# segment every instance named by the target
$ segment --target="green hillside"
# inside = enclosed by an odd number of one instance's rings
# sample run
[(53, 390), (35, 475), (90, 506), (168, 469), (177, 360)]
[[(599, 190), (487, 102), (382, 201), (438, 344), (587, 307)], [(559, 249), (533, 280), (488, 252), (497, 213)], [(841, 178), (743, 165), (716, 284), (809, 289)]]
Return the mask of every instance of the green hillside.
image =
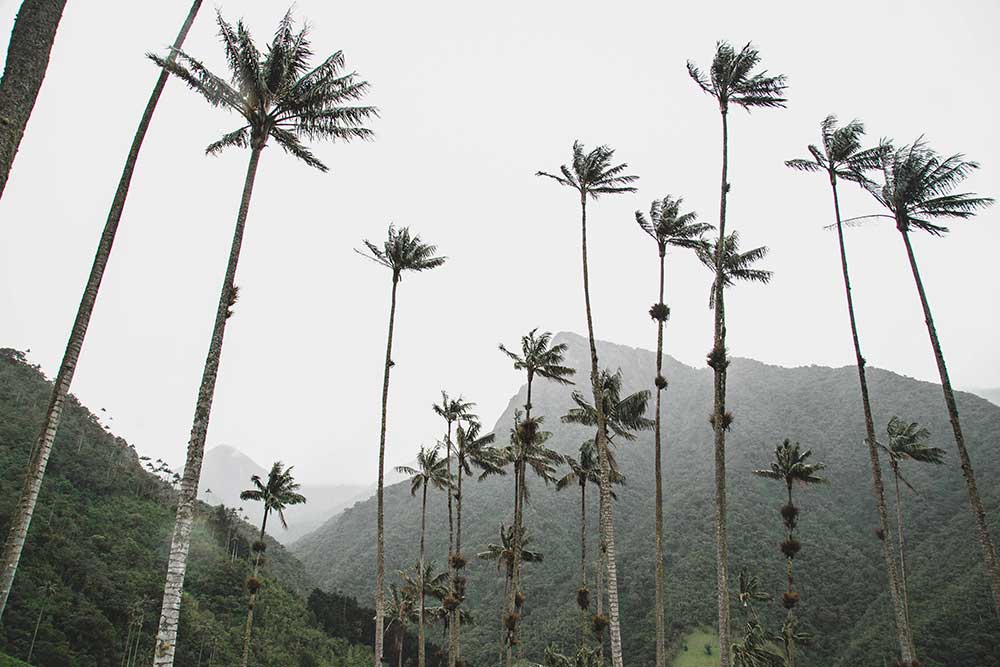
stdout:
[[(137, 665), (150, 665), (174, 511), (172, 487), (146, 472), (135, 450), (101, 426), (96, 416), (69, 398), (12, 593), (0, 629), (0, 650), (13, 657), (26, 658), (36, 622), (41, 618), (31, 663), (36, 667), (122, 667), (127, 649)], [(252, 528), (244, 524), (229, 526), (220, 520), (220, 513), (202, 506), (197, 520), (186, 581), (176, 664), (180, 667), (236, 665), (245, 616), (247, 563)], [(371, 664), (370, 650), (324, 632), (308, 610), (304, 597), (312, 587), (301, 565), (275, 542), (270, 541), (255, 630), (254, 665), (275, 667), (325, 665), (349, 667)], [(38, 369), (25, 363), (19, 352), (0, 349), (0, 530), (4, 535), (20, 489), (20, 479), (51, 388)], [(232, 528), (237, 528), (237, 558), (231, 558), (226, 545)], [(22, 665), (0, 654), (0, 665)]]
[[(776, 443), (787, 436), (814, 450), (814, 459), (828, 463), (829, 484), (799, 492), (801, 553), (796, 563), (800, 626), (818, 637), (798, 663), (802, 667), (881, 667), (892, 662), (893, 643), (862, 420), (855, 368), (781, 368), (737, 358), (730, 367), (728, 403), (736, 417), (728, 447), (731, 564), (757, 572), (770, 592), (783, 589), (784, 566), (779, 553), (781, 490), (749, 472), (766, 464)], [(923, 423), (949, 455), (948, 465), (929, 470), (911, 469), (910, 480), (923, 494), (907, 498), (911, 607), (920, 658), (927, 667), (1000, 667), (1000, 626), (992, 616), (988, 588), (939, 386), (871, 368), (870, 385), (880, 433), (892, 415)], [(665, 373), (670, 382), (665, 398), (667, 619), (674, 651), (687, 632), (716, 625), (711, 429), (708, 424), (712, 375), (667, 359)], [(574, 599), (579, 577), (579, 496), (571, 491), (559, 493), (534, 481), (525, 524), (545, 562), (526, 567), (525, 655), (538, 657), (550, 642), (569, 652), (576, 645), (579, 621)], [(652, 435), (647, 433), (617, 449), (626, 480), (616, 505), (623, 640), (627, 663), (653, 665), (653, 496)], [(371, 500), (355, 505), (291, 547), (322, 586), (364, 596), (374, 573), (375, 503)], [(463, 631), (463, 652), (475, 666), (496, 662), (502, 582), (493, 565), (470, 559), (467, 607), (484, 621)], [(1000, 461), (993, 448), (1000, 439), (1000, 408), (976, 396), (959, 394), (959, 406), (984, 499), (994, 518), (1000, 509)], [(497, 538), (499, 523), (509, 521), (512, 481), (498, 477), (466, 488), (463, 532), (468, 556)], [(420, 507), (404, 483), (386, 489), (386, 547), (388, 572), (415, 561)], [(590, 432), (558, 421), (570, 405), (570, 389), (539, 381), (533, 395), (534, 413), (545, 415), (551, 446), (563, 453), (573, 453)], [(599, 345), (602, 365), (622, 369), (629, 392), (652, 384), (653, 353), (609, 344)], [(431, 494), (428, 549), (442, 563), (447, 550), (447, 514), (442, 493)], [(589, 369), (585, 339), (563, 333), (558, 338), (570, 344), (568, 363), (578, 369)], [(505, 442), (516, 408), (524, 403), (523, 387), (497, 422), (498, 437)], [(782, 611), (771, 607), (764, 614), (773, 623)], [(596, 529), (592, 524), (590, 548), (593, 557)], [(596, 501), (587, 514), (596, 516)]]

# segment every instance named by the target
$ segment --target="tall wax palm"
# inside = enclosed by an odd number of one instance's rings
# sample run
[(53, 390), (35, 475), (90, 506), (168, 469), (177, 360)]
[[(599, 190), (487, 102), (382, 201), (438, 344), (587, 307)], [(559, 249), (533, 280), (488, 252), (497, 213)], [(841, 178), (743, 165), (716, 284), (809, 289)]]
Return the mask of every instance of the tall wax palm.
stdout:
[[(642, 390), (622, 398), (622, 375), (620, 370), (612, 374), (605, 368), (600, 373), (601, 400), (596, 407), (588, 402), (582, 392), (574, 391), (571, 396), (577, 407), (572, 408), (562, 417), (562, 421), (597, 428), (599, 411), (605, 418), (605, 427), (603, 431), (598, 428), (594, 442), (601, 436), (607, 444), (604, 464), (601, 468), (602, 485), (605, 472), (609, 484), (623, 483), (624, 479), (620, 473), (615, 459), (613, 446), (615, 436), (630, 441), (635, 439), (635, 431), (653, 429), (654, 422), (645, 417), (650, 396), (649, 390)], [(598, 557), (600, 571), (601, 563), (607, 564), (611, 556), (607, 537), (609, 532), (602, 530)], [(602, 493), (599, 497), (599, 512), (602, 516), (611, 514), (609, 505), (614, 495), (609, 489), (607, 496)], [(603, 602), (602, 577), (599, 571), (597, 579), (597, 616), (603, 618)], [(611, 612), (611, 591), (617, 586), (609, 571), (607, 578), (608, 606)]]
[(510, 432), (509, 444), (501, 450), (504, 463), (513, 465), (515, 472), (515, 502), (514, 521), (511, 528), (513, 537), (512, 573), (508, 599), (508, 609), (503, 620), (508, 629), (507, 638), (507, 662), (509, 666), (513, 658), (512, 647), (516, 642), (519, 623), (524, 611), (525, 593), (521, 585), (521, 555), (523, 550), (524, 518), (524, 509), (530, 497), (527, 473), (529, 470), (547, 484), (556, 480), (557, 467), (564, 460), (561, 455), (545, 446), (552, 433), (541, 430), (544, 417), (536, 416), (522, 420), (523, 414), (520, 410), (515, 410), (513, 427)]
[(900, 482), (913, 489), (909, 482), (901, 475), (900, 464), (906, 460), (940, 465), (944, 463), (945, 451), (941, 448), (929, 446), (928, 441), (930, 437), (929, 431), (915, 423), (907, 423), (894, 416), (890, 420), (887, 426), (888, 444), (882, 448), (888, 453), (890, 465), (894, 476), (897, 526), (900, 579), (900, 594), (908, 624), (910, 620), (906, 574), (905, 545)]
[(386, 240), (380, 245), (364, 239), (366, 250), (359, 253), (391, 271), (392, 285), (382, 391), (381, 416), (377, 481), (377, 543), (376, 566), (376, 608), (374, 645), (376, 665), (380, 663), (383, 652), (385, 610), (384, 583), (384, 469), (388, 395), (389, 389), (390, 371), (394, 364), (391, 357), (397, 298), (397, 289), (404, 272), (420, 272), (441, 266), (446, 259), (436, 255), (436, 246), (424, 243), (417, 234), (412, 236), (408, 227), (397, 228), (390, 224)]
[(720, 665), (730, 667), (729, 641), (728, 544), (726, 530), (725, 448), (726, 420), (726, 333), (723, 288), (723, 240), (727, 238), (726, 229), (727, 198), (730, 187), (728, 176), (728, 113), (731, 103), (748, 111), (755, 108), (779, 108), (785, 106), (785, 77), (758, 70), (761, 59), (758, 51), (749, 42), (738, 51), (726, 41), (718, 41), (710, 71), (703, 72), (691, 62), (687, 62), (688, 72), (699, 88), (717, 101), (722, 123), (722, 157), (719, 219), (715, 258), (716, 282), (714, 290), (718, 306), (715, 310), (713, 344), (708, 361), (714, 372), (713, 426), (715, 443), (716, 493), (716, 545), (718, 616), (720, 637)]
[[(105, 269), (108, 261), (140, 150), (154, 112), (169, 75), (164, 69), (159, 74), (133, 139), (94, 258), (62, 360), (53, 385), (45, 417), (30, 461), (23, 488), (3, 553), (0, 568), (0, 618), (3, 613), (40, 489), (50, 453), (60, 424), (63, 408), (77, 365)], [(203, 0), (194, 0), (173, 45), (175, 51), (181, 48)], [(22, 12), (30, 5), (39, 6), (46, 2), (24, 2)], [(14, 65), (8, 53), (8, 69)], [(0, 180), (0, 194), (3, 189), (3, 176)], [(167, 58), (175, 59), (174, 51)], [(0, 116), (7, 116), (1, 110)]]
[(425, 602), (428, 597), (440, 601), (448, 594), (448, 571), (436, 572), (433, 561), (428, 561), (421, 567), (419, 563), (407, 570), (401, 570), (397, 573), (403, 583), (401, 590), (407, 594), (424, 601), (417, 616), (419, 637), (418, 644), (418, 663), (422, 665), (425, 660), (425, 652), (423, 636), (424, 628), (430, 623), (442, 619), (443, 606), (428, 607)]
[(795, 484), (804, 485), (822, 483), (827, 481), (816, 473), (826, 467), (821, 463), (810, 463), (806, 460), (811, 456), (811, 450), (801, 451), (798, 443), (791, 444), (789, 439), (785, 439), (783, 443), (775, 447), (774, 460), (767, 469), (754, 470), (754, 474), (766, 478), (780, 481), (785, 484), (787, 493), (787, 503), (780, 511), (785, 529), (785, 541), (781, 544), (781, 549), (786, 558), (786, 572), (787, 584), (782, 603), (788, 611), (782, 634), (787, 667), (795, 667), (795, 628), (794, 609), (799, 600), (799, 593), (794, 589), (793, 568), (793, 560), (800, 550), (801, 545), (794, 535), (799, 511), (793, 503), (793, 488)]
[[(453, 503), (455, 494), (454, 479), (451, 468), (453, 451), (452, 428), (456, 423), (470, 415), (475, 404), (464, 400), (461, 396), (455, 399), (450, 399), (446, 391), (441, 390), (442, 399), (441, 403), (431, 405), (434, 412), (445, 420), (447, 427), (445, 443), (446, 447), (446, 458), (448, 473), (448, 495), (447, 500), (449, 527), (449, 542), (447, 559), (450, 585), (454, 590), (455, 566), (455, 537), (453, 511)], [(457, 629), (459, 624), (451, 621), (448, 625), (449, 636), (448, 655), (448, 667), (454, 667), (457, 659), (458, 644)]]
[(989, 531), (984, 507), (977, 488), (974, 472), (961, 427), (958, 411), (945, 360), (910, 239), (910, 230), (924, 231), (934, 236), (944, 236), (949, 230), (939, 222), (948, 218), (969, 219), (978, 211), (992, 204), (994, 200), (969, 193), (953, 193), (954, 188), (979, 166), (960, 153), (942, 158), (920, 138), (910, 145), (894, 150), (885, 150), (879, 158), (884, 181), (881, 187), (870, 182), (868, 189), (878, 202), (889, 210), (903, 241), (923, 312), (938, 371), (962, 469), (992, 590), (995, 611), (1000, 616), (1000, 561)]
[(16, 154), (45, 76), (57, 30), (66, 4), (66, 0), (23, 0), (17, 13), (6, 54), (6, 60), (3, 75), (0, 79), (0, 171), (0, 198), (3, 193)]
[[(577, 592), (577, 602), (583, 617), (582, 621), (584, 630), (587, 626), (589, 603), (589, 592), (587, 578), (587, 549), (586, 490), (588, 484), (600, 485), (600, 472), (595, 453), (593, 441), (587, 441), (581, 445), (579, 453), (579, 460), (569, 456), (563, 458), (571, 470), (556, 482), (556, 490), (559, 491), (570, 488), (574, 485), (579, 487), (581, 496), (580, 513), (580, 546), (581, 550), (580, 563), (580, 586)], [(585, 640), (585, 629), (581, 634), (581, 649)]]
[[(492, 475), (505, 475), (503, 458), (499, 450), (491, 445), (496, 438), (492, 433), (481, 435), (482, 426), (477, 416), (470, 413), (465, 415), (456, 428), (456, 446), (457, 478), (455, 498), (456, 512), (455, 519), (456, 527), (454, 552), (451, 563), (453, 572), (451, 598), (446, 601), (448, 606), (458, 607), (465, 599), (467, 578), (459, 572), (464, 569), (466, 562), (462, 549), (463, 476), (472, 475), (473, 468), (478, 469), (480, 481)], [(458, 613), (454, 617), (449, 627), (454, 639), (456, 661), (461, 658), (460, 632), (462, 614)]]
[[(521, 429), (521, 436), (517, 435), (517, 423), (511, 441), (515, 446), (515, 439), (530, 439), (538, 429), (533, 426), (535, 422), (531, 415), (533, 382), (536, 376), (564, 385), (573, 383), (570, 379), (576, 370), (563, 365), (566, 351), (568, 346), (564, 343), (553, 344), (551, 331), (538, 333), (538, 328), (534, 328), (521, 338), (521, 351), (518, 353), (500, 344), (498, 349), (513, 361), (514, 369), (526, 372), (527, 389), (524, 418), (524, 425)], [(510, 459), (514, 469), (514, 503), (512, 528), (516, 545), (520, 544), (523, 521), (522, 495), (524, 488), (525, 462), (523, 458), (516, 455)], [(515, 601), (519, 586), (520, 563), (514, 561), (508, 614), (514, 614), (516, 606)], [(514, 548), (515, 560), (520, 552), (520, 548)], [(530, 447), (533, 443), (528, 442), (523, 446)]]
[[(501, 522), (499, 530), (500, 539), (498, 544), (489, 543), (484, 550), (477, 553), (477, 559), (497, 562), (497, 572), (503, 572), (504, 578), (504, 595), (500, 617), (500, 632), (498, 664), (503, 664), (505, 651), (508, 644), (508, 637), (515, 629), (511, 627), (510, 614), (506, 611), (506, 600), (512, 585), (514, 566), (514, 526), (507, 528)], [(530, 563), (541, 562), (543, 558), (543, 553), (527, 548), (531, 541), (530, 535), (525, 533), (520, 541), (520, 547), (517, 559), (519, 563)]]
[(285, 14), (266, 53), (260, 53), (241, 21), (235, 28), (218, 16), (220, 36), (232, 75), (231, 84), (208, 70), (202, 63), (181, 51), (174, 51), (177, 60), (151, 55), (152, 60), (181, 79), (213, 105), (238, 112), (246, 123), (208, 146), (207, 152), (213, 155), (228, 147), (250, 148), (250, 155), (230, 253), (216, 311), (215, 320), (196, 405), (168, 561), (167, 575), (154, 659), (155, 667), (173, 665), (182, 590), (203, 454), (226, 325), (237, 296), (235, 278), (254, 182), (261, 154), (269, 140), (308, 165), (325, 172), (326, 166), (303, 144), (303, 139), (353, 140), (371, 138), (372, 132), (363, 124), (378, 113), (374, 107), (349, 105), (364, 96), (369, 86), (353, 73), (345, 73), (343, 53), (337, 52), (323, 60), (316, 68), (308, 69), (312, 54), (306, 28), (295, 32), (291, 15)]
[[(417, 458), (417, 468), (398, 466), (395, 471), (410, 476), (411, 494), (415, 496), (418, 490), (422, 493), (419, 557), (417, 569), (419, 578), (426, 572), (425, 553), (427, 490), (431, 487), (441, 490), (449, 489), (450, 474), (447, 459), (441, 456), (440, 448), (436, 446), (430, 450), (422, 446)], [(418, 602), (418, 667), (425, 667), (425, 641), (424, 636), (425, 588), (426, 582), (418, 582), (417, 590)]]
[(881, 155), (888, 147), (884, 144), (871, 148), (863, 148), (864, 125), (856, 119), (841, 127), (837, 127), (837, 118), (830, 114), (821, 123), (821, 147), (811, 144), (807, 147), (812, 159), (796, 159), (785, 161), (786, 166), (800, 171), (825, 173), (829, 180), (833, 197), (835, 219), (848, 314), (859, 377), (866, 436), (873, 477), (873, 488), (881, 533), (883, 556), (888, 576), (890, 599), (893, 605), (894, 619), (901, 652), (911, 661), (914, 650), (912, 633), (904, 607), (903, 597), (899, 590), (899, 577), (892, 553), (892, 538), (885, 501), (884, 485), (866, 376), (865, 361), (861, 349), (850, 281), (838, 192), (838, 181), (852, 182), (863, 186), (869, 183), (866, 173), (878, 167)]
[(389, 594), (386, 598), (385, 616), (390, 620), (385, 626), (385, 631), (389, 633), (389, 629), (394, 629), (397, 660), (398, 667), (403, 667), (403, 645), (407, 623), (415, 616), (414, 603), (414, 594), (409, 590), (402, 590), (393, 582), (389, 587)]
[(253, 488), (242, 491), (240, 495), (241, 500), (262, 502), (264, 510), (258, 540), (253, 549), (256, 553), (251, 577), (248, 582), (250, 597), (243, 641), (242, 667), (247, 667), (249, 659), (250, 645), (255, 605), (260, 583), (258, 576), (262, 556), (266, 548), (265, 531), (269, 515), (273, 512), (277, 515), (283, 528), (287, 528), (287, 522), (283, 511), (289, 506), (305, 503), (307, 498), (297, 492), (300, 487), (292, 475), (293, 466), (285, 469), (281, 461), (273, 463), (265, 482), (257, 474), (251, 477)]
[(670, 311), (664, 300), (665, 256), (668, 247), (696, 249), (704, 245), (703, 235), (712, 229), (712, 225), (697, 222), (697, 214), (693, 212), (680, 213), (682, 198), (674, 199), (669, 195), (660, 200), (653, 200), (648, 218), (640, 211), (635, 211), (636, 220), (642, 230), (656, 242), (659, 260), (659, 285), (658, 300), (649, 311), (651, 318), (657, 322), (657, 346), (655, 386), (657, 390), (656, 399), (654, 433), (654, 469), (655, 491), (654, 497), (655, 569), (656, 667), (664, 667), (666, 658), (664, 609), (666, 604), (664, 587), (663, 516), (661, 426), (661, 393), (667, 386), (667, 381), (662, 374), (663, 340), (664, 325), (668, 318)]
[[(573, 145), (571, 165), (560, 166), (560, 175), (540, 171), (536, 174), (550, 178), (561, 185), (575, 189), (579, 196), (581, 211), (581, 237), (583, 288), (591, 363), (591, 384), (595, 404), (600, 405), (601, 394), (599, 365), (590, 299), (587, 236), (587, 198), (597, 200), (600, 196), (635, 192), (636, 188), (631, 184), (638, 180), (638, 176), (626, 174), (627, 163), (613, 165), (614, 149), (603, 145), (586, 152), (582, 143), (577, 140)], [(607, 564), (612, 655), (613, 667), (622, 667), (623, 662), (619, 616), (616, 554), (610, 504), (611, 484), (607, 462), (607, 443), (604, 438), (605, 428), (605, 416), (599, 406), (597, 417), (598, 433), (596, 444), (602, 478), (601, 487), (601, 510), (600, 523), (604, 542), (607, 546)]]

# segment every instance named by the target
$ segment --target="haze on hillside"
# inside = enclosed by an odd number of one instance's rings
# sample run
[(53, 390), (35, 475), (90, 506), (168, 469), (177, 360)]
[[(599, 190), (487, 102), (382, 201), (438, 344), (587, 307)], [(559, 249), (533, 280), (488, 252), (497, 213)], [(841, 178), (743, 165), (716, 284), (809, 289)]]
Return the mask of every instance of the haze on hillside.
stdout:
[[(653, 251), (634, 224), (633, 211), (670, 192), (709, 222), (717, 221), (719, 160), (718, 111), (687, 77), (685, 59), (708, 63), (715, 40), (756, 41), (769, 67), (790, 76), (788, 111), (732, 116), (730, 221), (749, 247), (767, 243), (773, 286), (735, 288), (728, 322), (732, 354), (784, 365), (852, 363), (838, 268), (826, 183), (785, 169), (781, 161), (802, 155), (828, 113), (864, 119), (872, 141), (885, 134), (905, 143), (922, 133), (943, 153), (965, 150), (984, 167), (966, 183), (969, 190), (996, 196), (1000, 161), (994, 80), (1000, 5), (980, 2), (937, 3), (845, 2), (819, 17), (807, 2), (708, 4), (554, 2), (394, 4), (297, 1), (295, 11), (311, 22), (317, 53), (344, 49), (349, 66), (374, 85), (369, 101), (383, 109), (374, 143), (318, 146), (331, 175), (295, 167), (277, 148), (268, 153), (254, 197), (238, 281), (241, 298), (229, 326), (208, 443), (234, 445), (265, 466), (280, 456), (308, 483), (370, 483), (375, 476), (382, 355), (389, 293), (388, 274), (351, 252), (364, 238), (381, 239), (389, 222), (412, 226), (450, 258), (445, 267), (402, 283), (388, 439), (388, 467), (411, 461), (419, 445), (441, 437), (441, 422), (428, 409), (442, 388), (476, 402), (484, 419), (492, 419), (521, 380), (495, 346), (514, 343), (529, 328), (583, 332), (578, 229), (573, 198), (532, 175), (567, 161), (572, 140), (610, 144), (640, 177), (639, 194), (598, 203), (591, 216), (593, 297), (598, 337), (635, 346), (652, 347), (655, 328), (645, 313), (655, 298)], [(154, 458), (181, 462), (246, 157), (238, 151), (208, 159), (202, 149), (235, 121), (171, 80), (168, 84), (145, 145), (72, 391), (87, 404), (106, 411), (114, 429)], [(163, 52), (186, 8), (177, 4), (104, 0), (68, 3), (42, 90), (0, 207), (0, 340), (54, 373), (124, 155), (157, 70), (144, 53)], [(947, 240), (914, 238), (956, 386), (1000, 387), (1000, 347), (989, 344), (1000, 329), (1000, 281), (982, 279), (1000, 241), (1000, 206), (956, 224)], [(893, 229), (877, 225), (848, 231), (860, 322), (869, 364), (927, 380), (937, 377), (901, 245)], [(690, 257), (678, 256), (667, 268), (673, 319), (667, 330), (668, 350), (682, 362), (701, 367), (710, 344), (709, 275)], [(213, 4), (228, 18), (244, 17), (255, 35), (269, 35), (284, 5), (226, 0)], [(208, 5), (184, 49), (225, 70)], [(845, 215), (873, 212), (869, 197), (844, 189)], [(18, 3), (0, 1), (0, 33), (9, 30)], [(98, 77), (97, 62), (114, 74)], [(896, 66), (903, 53), (913, 65)]]

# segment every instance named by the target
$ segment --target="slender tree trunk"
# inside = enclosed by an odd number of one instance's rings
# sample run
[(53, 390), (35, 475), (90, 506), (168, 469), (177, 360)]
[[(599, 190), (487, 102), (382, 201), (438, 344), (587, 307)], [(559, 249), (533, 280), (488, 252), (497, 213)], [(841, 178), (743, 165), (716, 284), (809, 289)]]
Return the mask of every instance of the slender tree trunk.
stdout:
[[(522, 564), (523, 536), (523, 511), (526, 468), (524, 458), (524, 452), (527, 446), (531, 444), (522, 442), (518, 459), (515, 463), (515, 493), (514, 514), (512, 538), (512, 567), (511, 584), (509, 594), (509, 614), (519, 613), (523, 619), (523, 606), (517, 605), (517, 595), (520, 590), (521, 582), (520, 572)], [(527, 391), (525, 409), (525, 424), (530, 423), (533, 374), (530, 370), (527, 377)], [(513, 630), (509, 630), (509, 640), (507, 644), (507, 662), (508, 667), (512, 664), (513, 657), (512, 648), (517, 639), (520, 623), (518, 619)], [(521, 435), (533, 435), (529, 428), (524, 428)]]
[[(664, 667), (666, 658), (665, 641), (665, 582), (663, 540), (663, 512), (661, 431), (662, 427), (661, 405), (662, 387), (661, 388), (664, 322), (658, 319), (657, 325), (656, 392), (656, 409), (654, 429), (655, 524), (655, 585), (656, 667)], [(658, 304), (663, 305), (664, 298), (665, 247), (661, 246), (659, 252), (659, 293)]]
[(422, 492), (421, 534), (420, 543), (419, 570), (418, 580), (419, 582), (419, 605), (418, 628), (418, 667), (425, 667), (425, 636), (424, 627), (425, 605), (425, 583), (424, 579), (425, 567), (425, 535), (426, 519), (427, 485), (428, 481), (425, 477)]
[(397, 667), (403, 667), (403, 656), (404, 634), (403, 620), (399, 618), (399, 626), (397, 629)]
[(895, 559), (893, 553), (893, 544), (886, 506), (883, 478), (865, 369), (866, 363), (861, 350), (852, 294), (835, 176), (830, 174), (833, 196), (844, 285), (861, 392), (867, 442), (873, 478), (873, 489), (879, 521), (883, 556), (889, 581), (889, 590), (902, 660), (913, 662), (916, 658), (912, 634), (903, 605)]
[[(454, 491), (451, 460), (452, 454), (452, 443), (451, 439), (452, 421), (448, 419), (447, 426), (446, 444), (448, 484), (447, 489), (447, 500), (449, 531), (449, 539), (447, 565), (449, 580), (449, 586), (453, 591), (455, 574), (452, 558), (455, 552), (455, 539), (453, 501)], [(447, 626), (448, 654), (447, 661), (448, 667), (455, 667), (455, 648), (453, 640), (452, 628), (455, 626), (452, 622), (453, 612), (445, 610), (448, 619)]]
[[(242, 660), (241, 667), (248, 667), (255, 606), (256, 602), (258, 589), (251, 589), (249, 598), (247, 618), (244, 631)], [(265, 531), (269, 510), (265, 503), (264, 513), (253, 567), (252, 572), (252, 578), (254, 581), (254, 585), (260, 586), (258, 578), (259, 569), (264, 547), (264, 539)]]
[[(788, 608), (784, 631), (784, 644), (786, 656), (786, 667), (795, 667), (795, 647), (794, 630), (795, 624), (793, 608)], [(786, 591), (790, 593), (794, 592), (793, 565), (793, 560), (792, 556), (786, 556)], [(790, 520), (785, 522), (786, 541), (791, 541), (795, 535)], [(792, 484), (789, 480), (786, 484), (788, 507), (794, 507), (792, 497)]]
[(941, 382), (945, 400), (960, 459), (962, 472), (965, 479), (969, 498), (975, 519), (978, 537), (983, 551), (983, 556), (993, 595), (995, 614), (1000, 618), (1000, 562), (988, 528), (985, 510), (977, 489), (975, 477), (961, 427), (956, 403), (945, 361), (927, 298), (924, 290), (908, 233), (904, 226), (901, 231), (911, 269), (921, 303)]
[[(601, 518), (604, 514), (604, 498), (599, 493), (598, 502), (598, 539), (596, 578), (596, 616), (604, 616), (604, 612), (605, 588), (604, 584), (606, 555), (606, 544), (604, 540), (604, 532), (601, 523)], [(598, 653), (602, 667), (604, 664), (605, 641), (603, 633), (598, 642)]]
[(909, 608), (908, 592), (905, 557), (905, 539), (903, 527), (903, 521), (900, 486), (899, 484), (900, 476), (898, 463), (895, 459), (891, 459), (891, 465), (894, 477), (897, 526), (897, 532), (899, 545), (900, 585), (900, 594), (906, 619), (908, 626), (912, 628), (912, 620)]
[(612, 659), (613, 667), (623, 667), (619, 613), (616, 553), (610, 500), (610, 471), (607, 448), (606, 421), (594, 332), (589, 290), (589, 278), (587, 254), (586, 215), (586, 195), (581, 192), (582, 252), (583, 278), (587, 325), (591, 357), (591, 378), (597, 425), (596, 447), (598, 451), (600, 470), (601, 517), (602, 538), (606, 551), (606, 558), (609, 618)]
[[(581, 590), (587, 590), (586, 551), (586, 485), (589, 480), (585, 479), (581, 483), (581, 530), (580, 534), (581, 544)], [(581, 621), (580, 648), (584, 649), (586, 645), (587, 628), (588, 624), (589, 609), (581, 607)]]
[(253, 187), (264, 139), (255, 139), (249, 162), (226, 273), (220, 294), (211, 341), (200, 386), (179, 496), (174, 530), (169, 555), (162, 607), (153, 659), (153, 667), (173, 667), (183, 585), (191, 539), (195, 506), (207, 432), (221, 356), (226, 323), (233, 301), (234, 283)]
[(43, 603), (39, 611), (33, 633), (26, 660), (26, 663), (30, 664), (32, 658), (33, 652), (43, 615), (46, 609)]
[(24, 0), (21, 4), (11, 34), (3, 76), (0, 80), (0, 198), (4, 191), (15, 156), (45, 76), (57, 30), (66, 4), (66, 0)]
[[(464, 452), (460, 441), (458, 445), (457, 458), (458, 467), (457, 474), (456, 513), (456, 527), (454, 555), (458, 557), (461, 553), (462, 503), (462, 482), (463, 476), (462, 465)], [(460, 657), (460, 613), (457, 607), (455, 611), (450, 612), (451, 618), (449, 625), (449, 667), (454, 667)], [(459, 575), (457, 567), (452, 566), (451, 593), (457, 598), (461, 599), (457, 590), (456, 580)]]
[[(55, 379), (46, 415), (34, 448), (20, 497), (11, 522), (11, 527), (4, 547), (0, 572), (0, 619), (7, 601), (59, 425), (66, 396), (73, 378), (113, 243), (141, 146), (168, 75), (166, 71), (161, 71), (148, 102), (133, 140), (97, 250), (58, 373)], [(179, 49), (185, 39), (202, 1), (195, 0), (174, 43), (174, 48)], [(3, 118), (0, 118), (0, 135), (3, 131)], [(5, 114), (0, 105), (0, 117)], [(12, 66), (8, 55), (8, 69)], [(173, 50), (168, 58), (174, 59)], [(45, 4), (34, 1), (32, 5)]]
[(716, 547), (718, 618), (720, 645), (720, 667), (730, 667), (730, 606), (728, 576), (728, 556), (725, 441), (727, 425), (725, 405), (728, 358), (726, 350), (726, 332), (724, 302), (723, 253), (725, 239), (727, 195), (729, 190), (728, 175), (728, 116), (726, 107), (722, 107), (722, 164), (720, 198), (719, 233), (716, 251), (716, 273), (714, 289), (714, 339), (713, 343), (714, 399), (712, 424), (714, 433), (716, 524)]
[(384, 469), (387, 416), (387, 406), (391, 365), (391, 357), (398, 282), (400, 276), (394, 272), (392, 282), (390, 313), (387, 338), (382, 395), (382, 410), (380, 434), (377, 492), (377, 539), (375, 604), (376, 608), (374, 645), (374, 667), (380, 667), (383, 653), (383, 636), (385, 607), (384, 582)]

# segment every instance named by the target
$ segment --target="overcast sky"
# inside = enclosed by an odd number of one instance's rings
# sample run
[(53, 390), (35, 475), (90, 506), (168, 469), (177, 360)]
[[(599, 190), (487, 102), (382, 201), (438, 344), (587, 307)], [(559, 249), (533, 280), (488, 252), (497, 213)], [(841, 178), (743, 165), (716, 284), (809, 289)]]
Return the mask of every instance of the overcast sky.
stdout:
[[(769, 245), (773, 285), (736, 287), (726, 302), (731, 353), (785, 366), (853, 364), (836, 245), (828, 184), (823, 177), (789, 171), (782, 161), (804, 155), (825, 115), (864, 119), (872, 142), (885, 135), (906, 143), (922, 133), (939, 152), (965, 152), (984, 167), (967, 182), (969, 191), (1000, 194), (1000, 138), (996, 125), (999, 5), (995, 2), (839, 2), (818, 12), (814, 3), (516, 2), (338, 3), (298, 0), (295, 15), (309, 20), (317, 55), (343, 49), (349, 66), (374, 85), (369, 100), (381, 109), (374, 143), (314, 147), (332, 171), (324, 175), (271, 147), (261, 161), (237, 280), (241, 297), (228, 327), (208, 442), (236, 445), (264, 465), (280, 456), (310, 482), (374, 479), (390, 274), (352, 252), (364, 238), (382, 240), (389, 222), (409, 226), (450, 258), (442, 269), (406, 277), (400, 289), (389, 418), (389, 465), (404, 463), (443, 430), (430, 408), (442, 388), (475, 401), (490, 426), (522, 380), (496, 348), (532, 328), (585, 332), (580, 270), (578, 201), (570, 192), (533, 174), (568, 162), (572, 140), (610, 144), (640, 178), (638, 194), (601, 200), (590, 209), (593, 303), (598, 337), (633, 346), (654, 347), (656, 329), (646, 313), (656, 294), (656, 247), (636, 226), (632, 211), (669, 192), (716, 224), (720, 161), (720, 122), (716, 105), (687, 77), (685, 59), (708, 66), (717, 39), (757, 43), (768, 70), (789, 75), (788, 109), (731, 113), (729, 222), (748, 246)], [(152, 456), (182, 461), (248, 156), (242, 150), (206, 158), (203, 147), (239, 123), (173, 80), (168, 83), (146, 140), (72, 391), (86, 404), (113, 416), (112, 428)], [(29, 357), (54, 376), (129, 143), (158, 71), (144, 53), (166, 50), (188, 9), (188, 1), (69, 0), (48, 72), (0, 207), (0, 345), (32, 350)], [(1000, 208), (992, 208), (940, 240), (914, 234), (914, 243), (954, 382), (958, 387), (1000, 387), (1000, 286), (993, 271), (1000, 237)], [(929, 381), (938, 379), (901, 241), (891, 225), (850, 229), (848, 240), (863, 347), (870, 364)], [(709, 273), (684, 253), (669, 256), (667, 352), (700, 367), (710, 346)], [(224, 74), (213, 10), (245, 21), (260, 43), (267, 41), (286, 6), (277, 1), (206, 2), (184, 48)], [(877, 211), (870, 196), (843, 188), (845, 217)], [(19, 2), (0, 0), (0, 33), (7, 35)]]

